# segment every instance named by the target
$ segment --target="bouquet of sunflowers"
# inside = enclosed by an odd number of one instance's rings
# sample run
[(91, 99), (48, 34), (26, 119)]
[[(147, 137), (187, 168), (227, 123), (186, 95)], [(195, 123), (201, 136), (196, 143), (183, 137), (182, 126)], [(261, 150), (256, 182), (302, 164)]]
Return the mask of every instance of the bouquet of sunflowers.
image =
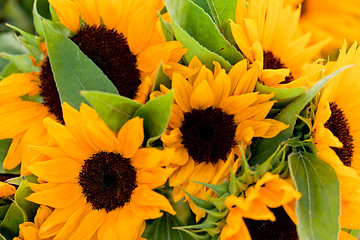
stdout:
[(22, 54), (0, 53), (8, 64), (1, 70), (0, 93), (0, 150), (2, 159), (0, 190), (0, 239), (29, 240), (191, 240), (309, 240), (344, 240), (357, 239), (360, 226), (360, 49), (355, 41), (360, 38), (360, 8), (356, 1), (288, 0), (48, 0), (48, 16), (40, 14), (35, 0), (32, 7), (34, 34), (11, 23), (6, 26), (16, 32), (17, 43), (23, 50)]

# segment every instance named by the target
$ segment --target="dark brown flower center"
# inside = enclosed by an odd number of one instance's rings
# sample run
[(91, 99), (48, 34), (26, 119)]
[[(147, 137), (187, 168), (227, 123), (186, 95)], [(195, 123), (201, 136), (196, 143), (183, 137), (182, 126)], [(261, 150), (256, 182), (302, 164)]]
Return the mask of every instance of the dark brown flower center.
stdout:
[[(286, 66), (281, 62), (280, 58), (274, 56), (274, 54), (270, 51), (264, 51), (263, 56), (264, 60), (263, 67), (265, 69), (279, 69), (286, 68)], [(285, 80), (280, 83), (283, 84), (284, 84), (292, 82), (294, 79), (291, 73), (290, 72), (289, 76), (285, 77)]]
[(252, 240), (297, 240), (298, 238), (296, 226), (287, 214), (282, 206), (278, 208), (270, 209), (274, 214), (277, 220), (273, 222), (269, 220), (255, 220), (244, 218), (244, 220), (250, 233)]
[(98, 152), (85, 161), (79, 174), (79, 184), (82, 188), (82, 193), (85, 195), (87, 202), (91, 204), (93, 208), (99, 210), (104, 209), (108, 212), (123, 206), (130, 201), (133, 190), (137, 187), (136, 180), (136, 172), (129, 159), (123, 157), (119, 154), (111, 152)]
[[(137, 67), (137, 61), (136, 56), (131, 53), (126, 39), (123, 35), (112, 29), (108, 29), (103, 26), (83, 26), (75, 36), (71, 38), (73, 42), (77, 44), (83, 53), (89, 57), (104, 73), (114, 85), (117, 89), (120, 95), (131, 99), (135, 98), (140, 82), (140, 73)], [(61, 103), (54, 79), (49, 60), (50, 59), (46, 58), (41, 68), (40, 77), (40, 94), (44, 100), (43, 104), (48, 108), (49, 112), (55, 115), (59, 121), (63, 123)]]
[(346, 117), (343, 112), (338, 106), (335, 102), (331, 102), (330, 105), (331, 112), (331, 116), (325, 124), (325, 127), (329, 129), (339, 140), (343, 144), (343, 148), (338, 148), (332, 147), (332, 148), (343, 163), (343, 164), (347, 166), (351, 166), (352, 159), (354, 151), (354, 140), (350, 132), (350, 126)]
[(204, 110), (194, 109), (190, 112), (184, 113), (184, 120), (180, 129), (182, 136), (182, 143), (195, 162), (202, 163), (202, 162), (216, 164), (220, 159), (225, 160), (227, 155), (236, 144), (234, 140), (235, 137), (236, 127), (234, 120), (234, 115), (225, 114), (221, 109), (211, 107)]

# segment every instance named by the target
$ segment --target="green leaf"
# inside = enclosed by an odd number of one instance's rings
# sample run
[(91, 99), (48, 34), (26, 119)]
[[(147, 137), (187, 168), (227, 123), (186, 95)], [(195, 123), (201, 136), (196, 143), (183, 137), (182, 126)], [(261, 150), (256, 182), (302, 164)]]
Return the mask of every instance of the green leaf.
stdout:
[(30, 55), (30, 54), (15, 55), (7, 53), (3, 52), (5, 53), (1, 53), (0, 56), (8, 60), (12, 63), (17, 67), (18, 71), (25, 72), (39, 72), (39, 68), (34, 66), (31, 60)]
[(31, 190), (27, 180), (23, 180), (20, 185), (15, 194), (15, 201), (18, 205), (20, 207), (23, 209), (26, 215), (27, 221), (33, 221), (34, 218), (36, 214), (37, 208), (38, 210), (39, 205), (29, 201), (25, 199), (27, 197), (32, 193), (34, 192)]
[(174, 217), (168, 213), (164, 213), (164, 215), (160, 218), (156, 219), (152, 221), (147, 221), (147, 225), (145, 230), (142, 236), (148, 240), (192, 240), (192, 238), (186, 233), (182, 231), (175, 229), (172, 228), (180, 226), (180, 224), (175, 217)]
[(52, 28), (47, 21), (43, 20), (42, 23), (46, 41), (48, 53), (57, 88), (60, 96), (61, 102), (65, 102), (78, 109), (85, 100), (80, 94), (80, 90), (94, 90), (116, 94), (118, 93), (115, 87), (112, 83), (96, 65), (96, 64), (89, 59), (79, 48), (76, 44), (66, 37)]
[(87, 99), (99, 115), (100, 117), (106, 124), (110, 129), (116, 133), (119, 131), (123, 124), (132, 118), (137, 110), (144, 105), (125, 97), (109, 93), (100, 92), (94, 91), (81, 91), (81, 95)]
[(173, 103), (173, 91), (171, 91), (165, 95), (160, 96), (148, 102), (137, 110), (134, 116), (138, 116), (144, 119), (144, 130), (146, 146), (152, 146), (153, 142), (160, 138), (160, 137), (167, 127), (171, 112), (171, 108)]
[(10, 206), (10, 204), (8, 204), (0, 206), (0, 220), (3, 220)]
[[(173, 23), (177, 25), (198, 42), (207, 49), (221, 56), (225, 59), (232, 64), (235, 64), (243, 59), (243, 58), (240, 52), (236, 50), (236, 48), (229, 43), (221, 33), (214, 22), (208, 14), (200, 7), (190, 0), (165, 0), (166, 6)], [(175, 36), (177, 37), (177, 32), (178, 30), (174, 28)], [(178, 39), (185, 47), (190, 48), (186, 45), (179, 39)]]
[(11, 170), (7, 170), (3, 169), (3, 162), (7, 154), (9, 148), (12, 141), (11, 139), (3, 139), (5, 140), (0, 140), (0, 175), (1, 173), (10, 174), (20, 174), (20, 166), (17, 167)]
[[(27, 219), (26, 215), (23, 209), (15, 202), (13, 202), (10, 206), (3, 220), (0, 225), (0, 234), (7, 236), (8, 239), (11, 239), (19, 234), (19, 224), (23, 223), (28, 220)], [(12, 237), (10, 238), (8, 238), (8, 237)]]
[[(8, 62), (6, 66), (5, 67), (1, 69), (0, 69), (1, 71), (0, 76), (0, 80), (1, 80), (14, 73), (18, 73), (20, 72), (18, 68), (14, 63)], [(0, 63), (0, 68), (1, 68), (1, 64)]]
[(235, 15), (237, 3), (239, 1), (235, 0), (207, 0), (208, 5), (210, 8), (211, 13), (212, 17), (217, 25), (218, 28), (222, 34), (232, 45), (236, 46), (236, 43), (233, 37), (230, 26), (229, 19), (235, 21)]
[(309, 153), (293, 153), (289, 155), (289, 165), (291, 174), (297, 191), (301, 192), (302, 196), (297, 202), (296, 207), (296, 213), (298, 221), (297, 231), (300, 239), (319, 240), (334, 240), (338, 239), (338, 235), (340, 228), (339, 224), (340, 208), (340, 188), (336, 173), (329, 164), (320, 159), (313, 154)]
[(174, 22), (172, 22), (176, 38), (179, 42), (181, 42), (184, 47), (188, 48), (188, 52), (184, 55), (186, 61), (189, 63), (195, 55), (200, 59), (202, 63), (206, 65), (206, 67), (212, 70), (214, 69), (213, 61), (216, 61), (220, 63), (223, 68), (227, 71), (231, 70), (232, 65), (222, 57), (219, 55), (211, 51), (204, 47), (198, 42), (179, 26)]
[(256, 146), (253, 152), (254, 156), (249, 161), (250, 165), (254, 165), (263, 163), (270, 156), (276, 151), (277, 147), (287, 140), (291, 138), (293, 133), (294, 127), (299, 114), (304, 108), (324, 86), (328, 81), (336, 75), (350, 66), (347, 66), (340, 69), (315, 83), (307, 92), (297, 98), (292, 102), (275, 117), (275, 119), (289, 125), (289, 127), (281, 132), (273, 138), (263, 139), (262, 138)]
[(37, 7), (37, 0), (34, 0), (32, 14), (33, 12), (33, 23), (36, 31), (38, 35), (44, 37), (44, 32), (42, 27), (42, 23), (41, 22), (42, 18), (38, 12)]
[(305, 93), (306, 90), (304, 86), (304, 88), (275, 88), (266, 86), (258, 82), (256, 86), (254, 91), (258, 91), (262, 94), (267, 94), (274, 93), (274, 97), (270, 100), (277, 100), (276, 104), (280, 104), (282, 105), (286, 104), (290, 102), (301, 95)]
[(165, 74), (163, 70), (163, 63), (161, 62), (158, 68), (155, 78), (154, 83), (152, 88), (152, 92), (156, 91), (160, 91), (160, 85), (163, 85), (169, 89), (171, 88), (171, 80), (168, 75)]

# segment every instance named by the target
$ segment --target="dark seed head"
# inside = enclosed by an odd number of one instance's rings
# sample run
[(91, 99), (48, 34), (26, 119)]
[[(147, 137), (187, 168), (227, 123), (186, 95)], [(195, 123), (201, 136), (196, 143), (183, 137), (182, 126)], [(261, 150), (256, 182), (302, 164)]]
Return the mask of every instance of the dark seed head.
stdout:
[(297, 240), (298, 238), (296, 226), (287, 214), (283, 208), (284, 207), (275, 208), (271, 209), (275, 216), (277, 220), (273, 222), (269, 220), (255, 220), (244, 218), (246, 224), (250, 234), (252, 240)]
[[(127, 97), (132, 99), (136, 97), (137, 89), (141, 83), (140, 78), (140, 73), (137, 67), (137, 59), (131, 52), (124, 36), (113, 29), (108, 29), (103, 26), (84, 26), (79, 31), (71, 40), (78, 45), (82, 52), (90, 58), (104, 73), (115, 86), (121, 96)], [(59, 122), (64, 123), (60, 99), (50, 64), (49, 58), (47, 57), (41, 67), (40, 78), (40, 96), (42, 96), (44, 100), (43, 104), (47, 107), (50, 113), (54, 114)]]
[(354, 151), (354, 140), (350, 132), (350, 126), (346, 117), (341, 109), (337, 105), (335, 102), (330, 102), (331, 115), (327, 122), (325, 123), (325, 127), (329, 129), (339, 140), (343, 144), (343, 148), (338, 148), (332, 147), (332, 148), (343, 163), (343, 164), (347, 166), (351, 166), (352, 159)]
[(235, 137), (236, 127), (234, 120), (234, 115), (225, 114), (221, 109), (211, 107), (204, 110), (193, 109), (191, 112), (184, 113), (184, 120), (180, 129), (182, 135), (182, 143), (195, 162), (202, 163), (202, 162), (216, 164), (220, 159), (225, 160), (227, 155), (236, 144), (234, 140)]
[(79, 183), (82, 188), (82, 193), (85, 195), (87, 202), (91, 204), (93, 208), (99, 210), (104, 209), (108, 212), (124, 206), (128, 202), (130, 201), (133, 190), (137, 187), (136, 180), (136, 172), (129, 159), (123, 157), (119, 154), (111, 152), (100, 152), (93, 155), (85, 161), (79, 174)]
[[(265, 51), (263, 54), (264, 61), (264, 65), (263, 68), (266, 69), (279, 69), (286, 68), (286, 66), (281, 62), (280, 58), (274, 56), (274, 54), (270, 51)], [(285, 77), (285, 80), (280, 83), (283, 84), (284, 84), (292, 82), (294, 79), (291, 73), (290, 72), (289, 76)]]

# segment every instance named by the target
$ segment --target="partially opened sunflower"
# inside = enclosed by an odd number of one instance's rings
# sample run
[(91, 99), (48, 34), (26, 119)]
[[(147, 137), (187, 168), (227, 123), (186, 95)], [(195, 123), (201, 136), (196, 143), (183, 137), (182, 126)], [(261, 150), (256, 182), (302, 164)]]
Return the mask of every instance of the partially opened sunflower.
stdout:
[(300, 14), (300, 9), (294, 10), (289, 6), (283, 6), (283, 0), (250, 0), (245, 2), (245, 0), (239, 0), (237, 4), (235, 22), (230, 22), (232, 33), (237, 44), (242, 53), (249, 59), (251, 63), (257, 60), (261, 62), (261, 72), (259, 78), (262, 83), (267, 86), (279, 88), (284, 88), (301, 87), (309, 85), (316, 80), (306, 74), (305, 70), (308, 64), (312, 63), (329, 40), (326, 39), (310, 45), (311, 34), (309, 33), (298, 36), (298, 25)]
[(29, 166), (30, 171), (39, 177), (40, 184), (31, 184), (31, 188), (36, 191), (26, 199), (33, 202), (54, 208), (53, 212), (41, 225), (39, 229), (39, 236), (44, 239), (56, 236), (56, 239), (112, 239), (131, 240), (140, 238), (145, 226), (145, 219), (159, 218), (162, 214), (161, 210), (176, 214), (166, 197), (152, 190), (166, 183), (171, 172), (162, 167), (170, 156), (167, 151), (163, 151), (153, 148), (141, 148), (144, 139), (143, 126), (143, 120), (137, 117), (126, 122), (117, 134), (113, 133), (98, 116), (95, 110), (84, 104), (80, 108), (79, 112), (64, 102), (64, 116), (65, 126), (49, 118), (44, 118), (44, 124), (53, 144), (53, 147), (43, 146), (33, 147), (38, 151), (46, 156), (46, 160)]
[[(177, 201), (184, 197), (188, 198), (184, 191), (196, 197), (204, 198), (203, 191), (207, 189), (202, 185), (192, 181), (214, 184), (219, 184), (229, 177), (230, 169), (237, 170), (240, 161), (235, 161), (235, 154), (239, 156), (251, 142), (254, 137), (272, 138), (288, 126), (283, 123), (272, 119), (265, 119), (274, 103), (268, 100), (274, 95), (270, 94), (261, 94), (253, 91), (258, 78), (259, 69), (255, 62), (251, 69), (247, 71), (247, 60), (243, 60), (234, 66), (228, 74), (214, 61), (215, 67), (214, 73), (203, 65), (195, 56), (188, 66), (196, 72), (188, 78), (179, 73), (174, 73), (172, 77), (172, 87), (174, 91), (174, 102), (168, 128), (161, 138), (166, 149), (174, 149), (175, 157), (170, 163), (168, 167), (175, 171), (169, 179), (169, 184), (174, 187), (174, 200)], [(198, 217), (204, 217), (204, 212), (200, 210), (189, 200), (190, 205)]]
[[(60, 20), (72, 33), (71, 38), (79, 47), (104, 73), (115, 86), (121, 95), (143, 103), (151, 90), (154, 76), (161, 60), (165, 66), (170, 66), (179, 61), (181, 57), (186, 51), (179, 42), (175, 41), (166, 42), (164, 37), (159, 28), (157, 13), (163, 6), (162, 1), (126, 0), (122, 1), (66, 0), (50, 0), (50, 4), (55, 10)], [(61, 103), (54, 79), (49, 59), (46, 55), (46, 47), (43, 43), (42, 49), (45, 53), (45, 57), (42, 63), (40, 72), (14, 74), (1, 81), (0, 88), (1, 101), (0, 106), (0, 139), (12, 138), (13, 140), (8, 154), (2, 166), (6, 169), (12, 169), (21, 163), (21, 174), (30, 174), (26, 167), (32, 161), (34, 153), (27, 148), (27, 144), (37, 142), (41, 144), (47, 141), (45, 131), (42, 125), (42, 119), (47, 116), (51, 117), (61, 123), (63, 122)], [(41, 100), (31, 101), (27, 98), (23, 98), (24, 94), (33, 99), (40, 95)]]

